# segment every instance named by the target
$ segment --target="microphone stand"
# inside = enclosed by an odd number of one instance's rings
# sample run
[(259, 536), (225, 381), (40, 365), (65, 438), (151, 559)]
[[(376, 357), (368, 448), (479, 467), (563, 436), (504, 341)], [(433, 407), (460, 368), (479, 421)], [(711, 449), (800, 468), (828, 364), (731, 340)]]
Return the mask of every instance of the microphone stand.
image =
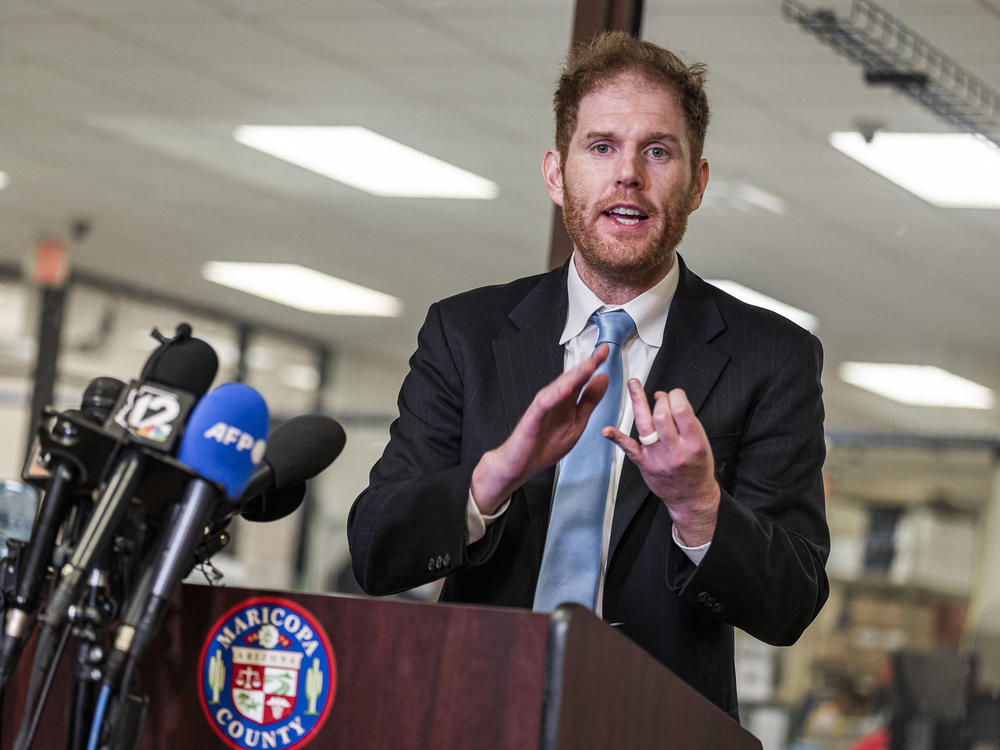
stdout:
[[(151, 540), (149, 509), (139, 505), (129, 505), (112, 546), (99, 566), (91, 569), (80, 605), (71, 607), (69, 613), (73, 634), (77, 639), (73, 671), (70, 723), (67, 734), (66, 750), (87, 750), (97, 711), (99, 691), (108, 671), (107, 657), (111, 653), (112, 627), (120, 617), (124, 603), (134, 588), (146, 553), (145, 548)], [(143, 718), (148, 701), (145, 697), (130, 695), (130, 685), (124, 684), (115, 711), (127, 727), (141, 730), (142, 722), (135, 719), (136, 710)], [(126, 750), (138, 748), (139, 734), (120, 734), (113, 731), (110, 743), (102, 743), (98, 746)], [(121, 744), (120, 736), (124, 736), (126, 745)]]
[(94, 567), (89, 574), (81, 603), (71, 608), (70, 617), (72, 632), (76, 640), (70, 703), (70, 718), (67, 733), (67, 750), (86, 750), (100, 683), (103, 676), (102, 664), (105, 656), (108, 630), (116, 608), (111, 598), (107, 572)]
[[(29, 689), (29, 698), (15, 746), (19, 750), (27, 750), (31, 745), (49, 690), (50, 678), (43, 683), (41, 667), (54, 677), (63, 646), (56, 646), (57, 631), (68, 628), (62, 640), (71, 635), (76, 639), (72, 668), (69, 721), (66, 737), (66, 750), (85, 750), (92, 721), (109, 636), (108, 631), (117, 611), (111, 585), (117, 578), (109, 569), (113, 560), (117, 567), (134, 563), (131, 542), (120, 546), (113, 538), (104, 551), (97, 550), (85, 567), (79, 567), (74, 573), (80, 582), (78, 591), (60, 590), (58, 580), (53, 580), (45, 610), (38, 618), (45, 624), (39, 643), (45, 641), (48, 665), (40, 664), (37, 652)], [(75, 439), (63, 446), (55, 446), (53, 435), (41, 433), (43, 447), (74, 467), (73, 473), (82, 479), (83, 487), (92, 486), (121, 445), (100, 426), (75, 416), (61, 415), (65, 426), (79, 429), (88, 436), (88, 440)], [(88, 541), (82, 537), (94, 511), (89, 500), (74, 503), (63, 525), (65, 538), (54, 552), (52, 562), (57, 570), (76, 561), (81, 545)], [(139, 477), (139, 468), (145, 463), (142, 454), (132, 449), (129, 462), (111, 477), (111, 484), (121, 485), (120, 491), (130, 497)], [(129, 504), (123, 503), (113, 516), (121, 518), (128, 514)], [(54, 595), (60, 595), (62, 604), (52, 607)], [(119, 523), (112, 518), (109, 523), (113, 529)]]

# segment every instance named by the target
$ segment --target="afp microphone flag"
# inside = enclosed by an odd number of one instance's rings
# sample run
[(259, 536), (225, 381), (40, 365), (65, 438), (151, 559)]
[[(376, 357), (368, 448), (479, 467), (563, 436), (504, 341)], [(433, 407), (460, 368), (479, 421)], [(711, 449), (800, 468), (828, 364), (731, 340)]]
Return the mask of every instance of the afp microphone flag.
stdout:
[(255, 469), (262, 459), (266, 448), (265, 438), (269, 429), (269, 418), (266, 404), (262, 396), (251, 387), (241, 383), (227, 383), (217, 387), (197, 404), (188, 421), (177, 459), (195, 471), (223, 485), (232, 500), (241, 496)]

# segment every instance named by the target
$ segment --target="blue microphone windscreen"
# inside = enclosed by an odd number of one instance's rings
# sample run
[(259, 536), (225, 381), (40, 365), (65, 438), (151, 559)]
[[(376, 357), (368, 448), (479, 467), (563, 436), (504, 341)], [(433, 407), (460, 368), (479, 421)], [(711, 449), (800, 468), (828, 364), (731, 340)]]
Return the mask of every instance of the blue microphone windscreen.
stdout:
[(269, 417), (265, 401), (256, 390), (242, 383), (226, 383), (212, 390), (196, 405), (187, 423), (178, 454), (178, 460), (208, 479), (220, 483), (225, 487), (230, 498), (237, 498), (241, 496), (257, 465), (263, 458), (266, 447), (265, 439), (269, 428)]

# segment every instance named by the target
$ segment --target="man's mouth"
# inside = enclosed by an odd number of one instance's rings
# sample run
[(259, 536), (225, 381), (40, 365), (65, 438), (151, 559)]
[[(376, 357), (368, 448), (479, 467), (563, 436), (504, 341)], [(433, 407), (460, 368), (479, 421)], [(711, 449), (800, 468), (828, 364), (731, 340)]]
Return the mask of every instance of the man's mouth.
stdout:
[(635, 226), (649, 217), (639, 209), (632, 206), (617, 205), (603, 212), (603, 215), (607, 216), (620, 224), (627, 226)]

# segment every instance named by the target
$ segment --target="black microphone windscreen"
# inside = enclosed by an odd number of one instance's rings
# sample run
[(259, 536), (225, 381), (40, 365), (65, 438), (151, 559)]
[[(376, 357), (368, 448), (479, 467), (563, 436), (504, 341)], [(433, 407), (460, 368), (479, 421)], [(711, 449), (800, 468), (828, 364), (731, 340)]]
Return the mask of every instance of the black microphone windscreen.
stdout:
[(280, 490), (294, 486), (313, 477), (330, 465), (343, 449), (346, 443), (346, 436), (342, 427), (333, 419), (319, 415), (299, 415), (274, 428), (268, 438), (264, 459), (271, 467), (274, 475), (274, 487)]
[(81, 401), (81, 410), (86, 417), (97, 424), (103, 424), (107, 418), (125, 386), (123, 382), (115, 378), (109, 377), (98, 377), (91, 381), (84, 391)]
[(259, 495), (249, 502), (241, 512), (243, 518), (252, 522), (268, 522), (277, 520), (290, 514), (300, 507), (305, 497), (306, 484), (304, 481), (281, 490), (273, 488)]
[(175, 338), (164, 341), (150, 356), (145, 365), (141, 375), (142, 380), (185, 391), (199, 398), (205, 394), (214, 379), (218, 369), (218, 358), (211, 346), (202, 340), (190, 337), (190, 328), (182, 324), (178, 328), (178, 334)]

